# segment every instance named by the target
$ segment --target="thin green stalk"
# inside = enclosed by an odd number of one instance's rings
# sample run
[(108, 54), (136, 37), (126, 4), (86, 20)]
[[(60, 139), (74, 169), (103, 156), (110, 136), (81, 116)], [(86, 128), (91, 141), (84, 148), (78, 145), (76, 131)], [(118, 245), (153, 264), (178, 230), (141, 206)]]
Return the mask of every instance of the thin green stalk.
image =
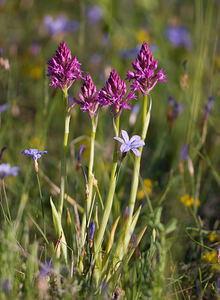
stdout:
[(36, 171), (36, 175), (38, 184), (40, 199), (41, 203), (42, 214), (43, 222), (43, 232), (46, 237), (46, 231), (45, 218), (44, 209), (43, 200), (41, 188), (40, 183), (39, 176), (37, 172)]
[[(117, 163), (117, 142), (115, 142), (113, 158), (113, 162), (111, 174), (110, 185), (108, 194), (107, 199), (105, 204), (105, 208), (103, 214), (102, 220), (97, 234), (97, 238), (95, 240), (94, 246), (95, 250), (95, 254), (97, 254), (101, 246), (102, 241), (105, 231), (109, 218), (109, 217), (111, 210), (115, 191), (116, 183), (117, 175), (116, 177)], [(115, 135), (118, 136), (119, 134), (119, 115), (117, 115), (116, 114), (114, 127), (115, 131)]]
[(60, 200), (59, 207), (58, 211), (60, 216), (62, 216), (63, 207), (65, 190), (66, 169), (66, 157), (67, 147), (69, 132), (69, 126), (71, 115), (69, 111), (68, 110), (68, 99), (67, 88), (64, 93), (65, 109), (65, 124), (64, 133), (63, 150), (63, 154), (61, 162), (61, 175), (60, 194)]
[[(135, 157), (134, 167), (133, 174), (131, 189), (130, 197), (129, 202), (129, 211), (128, 228), (132, 220), (134, 209), (136, 198), (139, 181), (140, 164), (143, 148), (138, 149), (141, 153), (140, 157)], [(149, 97), (145, 96), (143, 102), (143, 110), (142, 108), (143, 113), (142, 120), (142, 131), (141, 136), (142, 140), (145, 140), (149, 123), (148, 121), (147, 123), (147, 110), (148, 98)], [(153, 209), (150, 201), (149, 198), (147, 200), (149, 208), (151, 213), (153, 213)]]
[(4, 179), (2, 179), (2, 187), (5, 199), (8, 216), (8, 218), (9, 220), (11, 224), (12, 222), (11, 216), (10, 212), (8, 202), (7, 196), (5, 188)]
[(7, 221), (10, 225), (10, 221), (4, 209), (3, 201), (2, 192), (1, 195), (1, 206), (5, 221)]
[(86, 200), (86, 207), (84, 211), (82, 222), (81, 236), (82, 240), (82, 247), (84, 244), (85, 240), (86, 224), (87, 220), (90, 210), (92, 201), (93, 187), (93, 172), (94, 156), (95, 140), (97, 123), (97, 119), (93, 116), (91, 118), (91, 126), (92, 126), (91, 130), (90, 149), (90, 156), (88, 174), (88, 184), (89, 192), (88, 197)]
[[(129, 214), (127, 223), (126, 227), (121, 233), (115, 252), (115, 257), (122, 259), (122, 258), (124, 254), (124, 250), (127, 249), (128, 244), (131, 236), (131, 232), (130, 228), (132, 221), (135, 204), (139, 180), (140, 165), (142, 153), (143, 148), (140, 148), (139, 150), (141, 154), (140, 157), (135, 157), (134, 167), (131, 187), (131, 191), (129, 201)], [(149, 111), (147, 111), (148, 98), (145, 95), (143, 102), (143, 107), (142, 112), (143, 110), (142, 125), (142, 131), (141, 136), (142, 140), (145, 140), (147, 132), (150, 119), (151, 106), (151, 102), (149, 107)], [(149, 197), (147, 200), (149, 208), (151, 213), (153, 213), (153, 209)]]

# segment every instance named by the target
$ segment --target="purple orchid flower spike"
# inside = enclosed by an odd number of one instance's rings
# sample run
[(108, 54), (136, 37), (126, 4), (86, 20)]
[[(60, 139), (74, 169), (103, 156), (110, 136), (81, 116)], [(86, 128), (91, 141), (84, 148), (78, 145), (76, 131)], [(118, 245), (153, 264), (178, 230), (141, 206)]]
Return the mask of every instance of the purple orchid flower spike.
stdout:
[(131, 150), (136, 156), (140, 157), (141, 153), (137, 148), (143, 147), (145, 144), (145, 143), (142, 139), (141, 141), (141, 137), (137, 135), (134, 135), (130, 140), (128, 134), (125, 130), (121, 130), (121, 132), (123, 139), (119, 137), (115, 137), (113, 138), (123, 144), (120, 146), (120, 151), (124, 154)]
[(146, 42), (143, 42), (141, 50), (134, 63), (132, 63), (133, 69), (133, 71), (128, 70), (126, 79), (132, 82), (131, 86), (130, 86), (132, 91), (134, 92), (138, 90), (139, 90), (145, 95), (149, 93), (157, 83), (158, 82), (164, 82), (166, 81), (166, 77), (165, 72), (163, 69), (158, 70), (156, 74), (154, 74), (158, 66), (158, 60), (154, 60), (153, 56), (149, 47)]
[(43, 154), (47, 154), (47, 151), (38, 151), (38, 149), (34, 149), (30, 148), (31, 149), (22, 151), (22, 154), (30, 156), (34, 161), (34, 164), (36, 173), (38, 173), (38, 164), (37, 160), (42, 157), (40, 156)]
[(88, 72), (87, 74), (81, 90), (83, 92), (78, 94), (79, 100), (75, 98), (74, 99), (75, 103), (79, 104), (81, 107), (80, 109), (84, 112), (88, 111), (90, 118), (96, 113), (98, 109), (99, 103), (97, 99), (96, 87), (94, 84), (90, 74)]
[(48, 62), (48, 72), (47, 76), (50, 76), (51, 78), (52, 83), (50, 85), (52, 86), (61, 88), (61, 89), (64, 93), (66, 89), (68, 90), (77, 78), (81, 78), (84, 79), (82, 75), (82, 71), (80, 69), (80, 64), (75, 56), (72, 58), (71, 52), (65, 42), (62, 42), (59, 46), (57, 51), (53, 58)]
[(99, 91), (98, 96), (98, 100), (101, 105), (101, 107), (104, 106), (110, 106), (111, 108), (111, 112), (119, 111), (117, 112), (119, 113), (124, 109), (131, 109), (131, 104), (127, 102), (129, 101), (136, 98), (135, 94), (131, 91), (129, 92), (127, 96), (126, 97), (127, 90), (126, 83), (122, 80), (121, 80), (117, 72), (113, 69), (112, 70), (108, 80), (106, 83), (106, 87), (103, 88)]

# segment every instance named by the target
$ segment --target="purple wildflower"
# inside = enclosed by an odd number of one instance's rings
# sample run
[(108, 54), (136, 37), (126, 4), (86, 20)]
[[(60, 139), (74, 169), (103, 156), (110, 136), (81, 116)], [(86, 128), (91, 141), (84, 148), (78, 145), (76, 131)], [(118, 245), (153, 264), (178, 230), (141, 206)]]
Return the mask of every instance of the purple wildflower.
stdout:
[(189, 50), (192, 46), (191, 38), (188, 30), (187, 27), (180, 25), (176, 25), (174, 26), (168, 27), (165, 32), (166, 35), (168, 39), (173, 46), (177, 48), (182, 47), (182, 46)]
[(75, 20), (69, 21), (68, 20), (66, 16), (61, 14), (55, 19), (50, 15), (46, 15), (44, 18), (44, 23), (48, 31), (51, 36), (62, 32), (69, 32), (76, 31), (79, 27), (79, 23), (76, 21)]
[(17, 176), (18, 174), (18, 172), (20, 168), (16, 166), (17, 167), (11, 167), (9, 163), (5, 164), (6, 163), (2, 163), (1, 165), (0, 163), (0, 175), (2, 179), (6, 176), (8, 175)]
[(82, 106), (80, 109), (84, 111), (82, 112), (88, 111), (90, 117), (95, 114), (98, 108), (99, 104), (98, 100), (97, 99), (98, 97), (96, 93), (96, 86), (95, 86), (91, 77), (89, 73), (87, 73), (85, 80), (81, 89), (82, 93), (79, 93), (78, 96), (80, 100), (74, 98), (74, 101), (78, 104)]
[(93, 239), (95, 231), (95, 224), (93, 220), (92, 220), (90, 224), (89, 231), (89, 247), (92, 248), (93, 244)]
[(183, 161), (185, 158), (188, 162), (189, 157), (188, 152), (188, 144), (184, 144), (184, 146), (182, 148), (180, 155), (180, 161)]
[(208, 102), (205, 106), (205, 112), (204, 119), (206, 120), (208, 117), (210, 113), (210, 111), (212, 107), (214, 99), (213, 96), (210, 96)]
[(192, 161), (189, 155), (188, 154), (188, 144), (185, 144), (182, 148), (180, 155), (179, 162), (179, 167), (182, 174), (184, 169), (184, 165), (183, 163), (184, 159), (187, 161), (188, 165), (188, 169), (191, 176), (192, 178), (194, 175), (194, 169)]
[(145, 143), (142, 139), (141, 141), (141, 137), (137, 135), (134, 135), (130, 140), (128, 134), (125, 130), (121, 130), (121, 132), (123, 139), (119, 137), (115, 137), (113, 138), (123, 144), (120, 146), (120, 150), (123, 154), (128, 152), (128, 151), (132, 150), (135, 155), (139, 157), (141, 154), (139, 150), (135, 148), (139, 148), (142, 147), (146, 144)]
[(2, 157), (4, 152), (7, 148), (8, 147), (3, 147), (0, 152), (0, 165), (2, 162)]
[(170, 121), (174, 121), (182, 112), (183, 108), (183, 104), (182, 103), (178, 103), (170, 94), (168, 94), (169, 104), (170, 109), (169, 113), (168, 118)]
[(90, 24), (94, 24), (98, 23), (101, 19), (103, 15), (103, 13), (101, 7), (97, 5), (92, 5), (94, 6), (89, 6), (87, 10), (87, 14), (86, 12), (87, 19)]
[(82, 154), (84, 149), (86, 148), (84, 144), (83, 143), (80, 147), (78, 154), (78, 159), (76, 167), (76, 169), (77, 173), (80, 168), (81, 166), (81, 160)]
[(2, 53), (3, 51), (1, 45), (0, 47), (0, 57), (2, 57)]
[(3, 288), (6, 293), (11, 293), (12, 292), (12, 288), (10, 283), (8, 279), (4, 279), (3, 284)]
[(154, 76), (154, 72), (156, 71), (158, 64), (158, 60), (154, 60), (151, 52), (149, 47), (146, 42), (143, 42), (140, 52), (136, 59), (136, 61), (132, 64), (134, 71), (129, 71), (128, 70), (126, 79), (133, 82), (132, 83), (131, 87), (132, 91), (135, 91), (140, 90), (143, 94), (147, 94), (151, 91), (158, 81), (165, 82), (166, 78), (165, 71), (161, 68)]
[(119, 112), (120, 113), (122, 109), (131, 109), (130, 105), (131, 104), (126, 102), (130, 100), (137, 98), (136, 97), (132, 91), (126, 96), (125, 95), (127, 92), (127, 88), (125, 82), (121, 80), (117, 72), (113, 69), (112, 70), (108, 80), (106, 83), (106, 87), (102, 88), (98, 94), (98, 100), (102, 107), (103, 106), (111, 106), (113, 112), (114, 110)]
[(2, 104), (4, 105), (0, 105), (0, 115), (4, 110), (5, 112), (8, 108), (8, 104)]
[(95, 224), (93, 220), (92, 220), (90, 224), (89, 233), (89, 239), (92, 240), (93, 240), (94, 235), (95, 231)]
[(45, 263), (44, 263), (40, 269), (39, 276), (45, 278), (49, 276), (53, 268), (53, 263), (51, 258), (48, 258)]
[(81, 78), (83, 79), (82, 75), (82, 71), (80, 69), (80, 64), (75, 56), (72, 58), (70, 49), (67, 46), (65, 42), (62, 42), (59, 46), (57, 51), (53, 58), (48, 62), (48, 72), (47, 76), (51, 76), (51, 81), (53, 82), (49, 85), (54, 87), (55, 89), (57, 86), (61, 88), (64, 93), (65, 89), (69, 89), (74, 82), (77, 78)]
[(43, 154), (47, 154), (47, 151), (38, 151), (38, 149), (34, 149), (30, 148), (31, 149), (22, 151), (22, 154), (30, 156), (34, 161), (35, 171), (38, 172), (38, 164), (37, 160), (42, 157), (40, 156)]

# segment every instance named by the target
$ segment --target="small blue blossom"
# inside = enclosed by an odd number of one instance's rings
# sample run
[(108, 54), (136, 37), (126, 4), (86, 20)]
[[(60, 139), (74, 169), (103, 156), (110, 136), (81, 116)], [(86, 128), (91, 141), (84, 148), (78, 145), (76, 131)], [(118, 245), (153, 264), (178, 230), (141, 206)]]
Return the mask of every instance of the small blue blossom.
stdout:
[(94, 6), (89, 6), (86, 13), (87, 19), (90, 24), (94, 24), (98, 23), (101, 19), (103, 15), (102, 9), (101, 7), (97, 5), (92, 5)]
[(22, 151), (22, 154), (30, 156), (34, 161), (35, 169), (36, 172), (38, 172), (38, 164), (37, 160), (42, 157), (40, 156), (43, 154), (47, 154), (47, 151), (38, 151), (38, 149), (34, 149), (30, 148), (31, 149)]
[(89, 246), (91, 249), (93, 245), (93, 241), (95, 230), (95, 224), (93, 220), (92, 220), (90, 224), (89, 231)]
[(210, 96), (208, 102), (205, 106), (205, 114), (204, 118), (207, 119), (210, 113), (210, 111), (212, 107), (214, 99), (213, 96)]
[(39, 277), (40, 275), (40, 277), (45, 278), (49, 276), (53, 268), (53, 264), (52, 259), (48, 258), (45, 263), (44, 263), (40, 269)]
[(175, 26), (171, 26), (166, 29), (165, 34), (167, 37), (169, 41), (174, 47), (178, 48), (183, 46), (184, 47), (188, 50), (191, 49), (192, 46), (191, 37), (190, 35), (187, 27), (181, 25), (177, 25)]
[(183, 161), (185, 158), (188, 162), (189, 158), (188, 151), (188, 144), (184, 144), (184, 146), (182, 148), (180, 155), (180, 161)]
[(44, 24), (48, 30), (48, 31), (51, 36), (56, 34), (77, 31), (79, 27), (79, 23), (76, 21), (75, 20), (69, 21), (68, 20), (66, 16), (61, 14), (55, 19), (50, 15), (46, 15), (44, 18)]
[(173, 121), (182, 113), (183, 109), (183, 105), (182, 103), (178, 103), (169, 93), (168, 95), (169, 103), (170, 111), (171, 109), (169, 117), (170, 121)]
[(188, 165), (188, 169), (191, 176), (192, 178), (194, 175), (194, 169), (192, 161), (188, 153), (188, 144), (185, 144), (182, 148), (180, 155), (179, 162), (179, 166), (181, 173), (183, 173), (184, 167), (184, 160), (186, 160)]
[(90, 224), (89, 233), (89, 239), (92, 240), (93, 240), (94, 235), (95, 231), (95, 224), (93, 220), (92, 220)]
[(8, 104), (2, 104), (4, 105), (0, 105), (0, 115), (4, 110), (5, 112), (8, 108)]
[(123, 139), (119, 137), (115, 137), (113, 138), (123, 144), (121, 145), (120, 150), (123, 153), (125, 153), (131, 150), (132, 150), (135, 155), (139, 157), (141, 154), (139, 150), (137, 148), (143, 147), (145, 144), (145, 143), (142, 139), (141, 141), (141, 137), (137, 135), (134, 135), (130, 140), (128, 134), (125, 130), (121, 130), (121, 132)]
[(20, 168), (16, 166), (17, 167), (11, 167), (9, 163), (5, 164), (6, 163), (2, 163), (1, 165), (0, 163), (0, 174), (1, 178), (3, 178), (8, 175), (17, 176), (18, 174), (18, 172)]

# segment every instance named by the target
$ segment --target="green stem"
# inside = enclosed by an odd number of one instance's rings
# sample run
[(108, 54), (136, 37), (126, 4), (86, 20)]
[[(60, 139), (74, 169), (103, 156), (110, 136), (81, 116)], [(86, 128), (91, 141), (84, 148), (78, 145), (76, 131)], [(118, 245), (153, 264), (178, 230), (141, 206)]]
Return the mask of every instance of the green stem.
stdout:
[(85, 241), (86, 223), (90, 210), (92, 201), (93, 187), (93, 171), (94, 157), (95, 139), (96, 133), (97, 121), (93, 115), (91, 118), (91, 123), (92, 127), (91, 130), (90, 149), (90, 156), (88, 174), (88, 184), (89, 192), (88, 197), (86, 200), (86, 207), (84, 211), (82, 222), (81, 236), (82, 240), (82, 246), (83, 246)]
[[(103, 214), (102, 220), (97, 234), (97, 239), (96, 237), (94, 245), (95, 249), (95, 254), (97, 254), (101, 246), (102, 241), (105, 231), (108, 221), (112, 206), (115, 191), (116, 183), (117, 175), (116, 177), (117, 163), (117, 142), (115, 142), (113, 158), (113, 164), (111, 174), (110, 185), (108, 194), (107, 199), (105, 204), (105, 208)], [(115, 131), (115, 135), (118, 136), (119, 134), (119, 115), (117, 115), (116, 114), (114, 127)]]
[(2, 187), (5, 199), (6, 205), (8, 216), (8, 218), (11, 224), (12, 224), (12, 221), (9, 207), (8, 202), (6, 191), (4, 181), (4, 179), (2, 179)]
[[(140, 164), (141, 160), (142, 152), (143, 148), (139, 148), (140, 153), (141, 153), (140, 157), (135, 156), (135, 159), (133, 173), (129, 203), (129, 214), (127, 224), (125, 229), (121, 232), (120, 236), (115, 252), (115, 257), (117, 257), (117, 259), (122, 259), (122, 258), (124, 254), (124, 250), (127, 249), (128, 244), (130, 240), (131, 234), (130, 226), (131, 226), (134, 210), (139, 181)], [(150, 107), (148, 113), (147, 108), (148, 100), (147, 96), (145, 96), (143, 102), (143, 107), (142, 112), (143, 110), (142, 121), (142, 130), (141, 137), (143, 141), (144, 139), (145, 141), (148, 128), (150, 115)], [(149, 208), (152, 214), (153, 210), (149, 197), (147, 200)]]
[(45, 218), (44, 209), (43, 200), (42, 193), (41, 189), (39, 176), (37, 172), (36, 173), (36, 174), (38, 185), (39, 192), (41, 204), (42, 213), (43, 223), (43, 232), (46, 237), (46, 231)]
[[(128, 228), (132, 220), (134, 209), (136, 198), (139, 181), (140, 164), (142, 155), (143, 147), (139, 149), (139, 150), (141, 154), (140, 157), (135, 157), (134, 167), (133, 174), (131, 189), (130, 197), (129, 202), (129, 211)], [(141, 137), (143, 141), (144, 139), (145, 141), (147, 132), (148, 126), (148, 122), (146, 122), (147, 114), (147, 107), (148, 99), (146, 95), (144, 98), (143, 104), (143, 108), (142, 125), (142, 130)], [(149, 199), (147, 199), (148, 205), (151, 213), (153, 213), (153, 209), (151, 203)]]
[(69, 126), (71, 115), (69, 111), (68, 110), (68, 99), (67, 88), (64, 92), (65, 110), (65, 123), (64, 134), (63, 149), (63, 153), (61, 163), (61, 175), (60, 194), (60, 200), (58, 214), (59, 212), (60, 218), (62, 215), (64, 199), (65, 188), (66, 170), (66, 159), (67, 147), (69, 132)]

